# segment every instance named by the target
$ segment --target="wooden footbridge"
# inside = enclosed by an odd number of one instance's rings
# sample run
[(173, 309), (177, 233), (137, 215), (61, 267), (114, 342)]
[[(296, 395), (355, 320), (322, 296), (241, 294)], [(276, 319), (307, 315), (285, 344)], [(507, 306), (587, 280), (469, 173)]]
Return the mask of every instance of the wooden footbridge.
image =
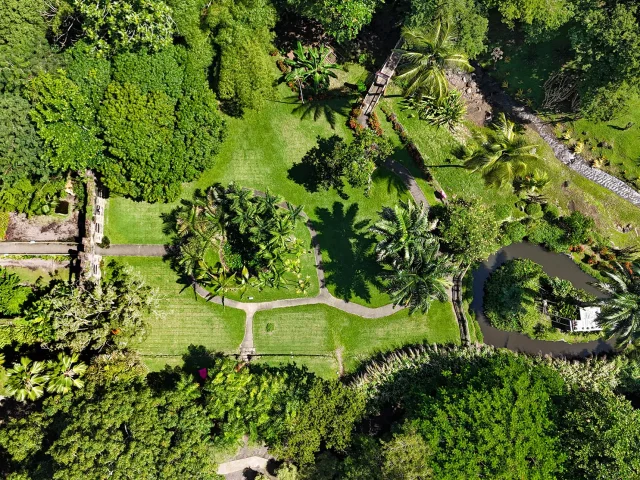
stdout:
[(363, 101), (360, 114), (357, 120), (360, 125), (366, 128), (368, 119), (371, 114), (384, 93), (393, 76), (402, 56), (397, 50), (402, 44), (402, 39), (400, 39), (391, 53), (387, 58), (381, 69), (375, 73), (374, 80), (367, 93)]

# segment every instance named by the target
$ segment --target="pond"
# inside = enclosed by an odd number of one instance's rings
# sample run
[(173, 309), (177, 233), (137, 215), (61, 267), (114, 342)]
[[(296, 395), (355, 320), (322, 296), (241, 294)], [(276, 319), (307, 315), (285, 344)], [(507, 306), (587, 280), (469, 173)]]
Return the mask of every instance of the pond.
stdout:
[(602, 298), (604, 294), (590, 284), (597, 280), (582, 271), (574, 261), (566, 255), (548, 251), (537, 245), (526, 243), (516, 243), (501, 249), (486, 260), (473, 273), (473, 300), (471, 304), (471, 308), (475, 314), (483, 334), (484, 343), (495, 346), (532, 354), (550, 354), (556, 356), (584, 356), (594, 353), (602, 353), (611, 351), (613, 347), (613, 342), (600, 339), (592, 342), (571, 344), (559, 341), (547, 341), (532, 339), (521, 333), (504, 331), (491, 326), (484, 314), (483, 301), (484, 285), (490, 274), (508, 260), (523, 258), (529, 259), (541, 265), (548, 275), (571, 281), (574, 286)]

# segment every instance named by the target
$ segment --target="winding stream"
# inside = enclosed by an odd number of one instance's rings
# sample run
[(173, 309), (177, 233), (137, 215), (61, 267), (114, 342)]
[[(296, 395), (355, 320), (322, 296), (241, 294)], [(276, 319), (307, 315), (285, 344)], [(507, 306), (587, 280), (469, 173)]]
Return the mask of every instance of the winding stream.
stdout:
[(599, 297), (604, 295), (589, 283), (596, 280), (584, 272), (567, 255), (550, 252), (537, 245), (526, 243), (516, 243), (501, 249), (484, 262), (473, 273), (473, 299), (471, 307), (475, 314), (484, 337), (484, 343), (495, 346), (531, 354), (550, 354), (556, 356), (584, 356), (612, 351), (614, 342), (601, 339), (592, 342), (571, 344), (561, 341), (546, 341), (532, 339), (521, 333), (504, 331), (491, 326), (484, 313), (483, 305), (484, 285), (490, 274), (508, 260), (520, 258), (527, 258), (541, 265), (548, 275), (571, 281), (576, 288), (582, 289)]

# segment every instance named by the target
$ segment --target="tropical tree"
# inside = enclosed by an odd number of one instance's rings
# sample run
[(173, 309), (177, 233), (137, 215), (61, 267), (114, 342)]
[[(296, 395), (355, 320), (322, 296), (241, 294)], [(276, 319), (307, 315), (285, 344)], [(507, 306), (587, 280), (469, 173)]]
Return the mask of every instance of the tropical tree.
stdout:
[(479, 137), (481, 145), (472, 152), (465, 162), (465, 167), (472, 171), (479, 171), (488, 185), (501, 187), (506, 184), (512, 184), (517, 179), (525, 177), (529, 170), (531, 162), (540, 158), (536, 151), (537, 145), (529, 144), (522, 134), (522, 127), (506, 118), (504, 113), (500, 112), (491, 132), (485, 136)]
[(301, 242), (295, 237), (295, 224), (302, 214), (302, 207), (294, 207), (269, 191), (257, 196), (251, 191), (232, 184), (226, 187), (216, 183), (205, 192), (198, 192), (192, 202), (184, 202), (172, 218), (176, 234), (175, 243), (177, 250), (175, 265), (191, 279), (207, 287), (212, 295), (224, 297), (232, 291), (244, 292), (250, 281), (256, 287), (281, 287), (291, 279), (284, 278), (286, 273), (298, 274), (300, 267), (299, 257), (302, 252)]
[(12, 368), (6, 370), (7, 379), (5, 388), (9, 396), (13, 397), (17, 400), (23, 402), (28, 399), (34, 401), (41, 397), (44, 393), (44, 387), (50, 377), (45, 372), (45, 363), (37, 361), (33, 362), (28, 357), (22, 357), (19, 363), (15, 363)]
[(285, 81), (290, 81), (297, 82), (301, 90), (302, 84), (307, 84), (313, 93), (318, 93), (328, 89), (330, 78), (337, 78), (335, 70), (340, 69), (338, 65), (327, 62), (326, 58), (330, 51), (329, 47), (323, 45), (318, 48), (312, 47), (305, 49), (299, 41), (297, 47), (294, 51), (294, 59), (286, 59), (285, 62), (293, 68), (285, 77)]
[(434, 242), (419, 248), (414, 257), (412, 263), (408, 266), (391, 271), (388, 275), (389, 279), (388, 287), (394, 306), (400, 305), (408, 308), (411, 314), (416, 310), (426, 313), (434, 300), (447, 301), (447, 289), (452, 285), (448, 278), (456, 271), (447, 255), (440, 255), (438, 242)]
[(432, 27), (427, 29), (421, 28), (403, 27), (402, 36), (405, 48), (396, 50), (402, 57), (397, 78), (406, 81), (404, 92), (407, 97), (420, 93), (432, 96), (438, 99), (443, 98), (448, 91), (448, 84), (445, 73), (447, 68), (455, 68), (467, 71), (473, 70), (466, 56), (457, 46), (457, 39), (451, 24), (446, 21), (436, 21)]
[(379, 261), (388, 263), (393, 267), (401, 267), (413, 264), (415, 255), (428, 244), (435, 241), (432, 233), (438, 221), (430, 221), (428, 217), (428, 210), (423, 204), (417, 205), (412, 199), (406, 202), (402, 201), (393, 208), (385, 207), (379, 212), (380, 220), (369, 230), (382, 237), (375, 249)]
[(616, 336), (618, 345), (626, 347), (636, 343), (640, 338), (640, 263), (634, 262), (624, 266), (617, 264), (617, 272), (605, 272), (614, 282), (601, 282), (596, 285), (610, 296), (597, 300), (594, 304), (602, 308), (596, 321), (603, 327), (605, 334), (609, 337)]
[(79, 361), (79, 357), (77, 353), (70, 356), (59, 352), (57, 361), (48, 361), (50, 375), (47, 387), (48, 392), (67, 394), (73, 387), (82, 388), (85, 382), (78, 377), (83, 376), (87, 369), (87, 365)]

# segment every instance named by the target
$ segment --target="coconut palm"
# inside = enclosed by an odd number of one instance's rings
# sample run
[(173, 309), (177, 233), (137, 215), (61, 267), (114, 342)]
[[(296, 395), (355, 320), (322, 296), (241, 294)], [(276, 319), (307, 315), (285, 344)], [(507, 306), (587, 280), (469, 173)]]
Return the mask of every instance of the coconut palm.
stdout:
[(637, 343), (640, 338), (640, 263), (633, 263), (623, 266), (617, 263), (617, 272), (604, 272), (614, 281), (610, 283), (602, 282), (595, 285), (610, 296), (597, 300), (594, 304), (602, 308), (596, 320), (602, 327), (606, 335), (610, 338), (616, 336), (618, 345), (625, 347)]
[(326, 59), (331, 50), (327, 46), (321, 46), (318, 48), (312, 47), (305, 49), (299, 41), (297, 47), (294, 51), (294, 60), (286, 59), (285, 62), (293, 68), (285, 77), (286, 81), (297, 82), (302, 94), (302, 84), (307, 83), (315, 94), (329, 88), (330, 78), (337, 78), (335, 70), (340, 69), (338, 65), (327, 62)]
[(419, 92), (439, 99), (444, 97), (448, 90), (448, 84), (445, 73), (447, 68), (455, 68), (466, 71), (473, 71), (466, 56), (457, 46), (457, 40), (450, 22), (437, 21), (429, 29), (404, 27), (402, 32), (405, 48), (395, 50), (402, 55), (397, 77), (406, 81), (405, 96), (409, 97)]
[(22, 357), (19, 363), (14, 364), (12, 368), (6, 370), (7, 380), (5, 388), (9, 396), (13, 397), (19, 401), (24, 401), (28, 399), (33, 401), (41, 397), (44, 393), (44, 386), (49, 378), (45, 373), (45, 363), (36, 361), (32, 362), (28, 357)]
[(488, 185), (497, 186), (502, 186), (506, 184), (512, 184), (516, 179), (525, 177), (529, 170), (531, 162), (540, 159), (536, 152), (537, 145), (528, 143), (522, 134), (522, 127), (506, 118), (505, 114), (501, 112), (490, 133), (481, 138), (481, 145), (473, 151), (464, 164), (467, 169), (480, 172)]
[(85, 382), (78, 377), (83, 376), (87, 369), (87, 365), (79, 361), (79, 356), (76, 354), (70, 356), (60, 353), (57, 361), (50, 361), (48, 362), (51, 373), (47, 388), (50, 392), (66, 394), (73, 388), (82, 388)]
[(389, 273), (388, 287), (394, 307), (398, 305), (409, 308), (410, 314), (417, 310), (426, 313), (434, 300), (447, 301), (447, 290), (452, 285), (448, 278), (452, 276), (455, 270), (448, 256), (439, 254), (439, 243), (435, 242), (426, 245), (415, 254), (413, 262), (409, 267), (395, 270)]
[(431, 232), (435, 229), (437, 221), (431, 222), (428, 218), (428, 209), (423, 205), (417, 206), (414, 201), (410, 200), (406, 202), (401, 201), (393, 208), (386, 207), (379, 213), (380, 219), (370, 230), (374, 233), (382, 237), (376, 246), (375, 250), (379, 261), (389, 263), (395, 267), (406, 266), (412, 263), (414, 254), (434, 239)]

